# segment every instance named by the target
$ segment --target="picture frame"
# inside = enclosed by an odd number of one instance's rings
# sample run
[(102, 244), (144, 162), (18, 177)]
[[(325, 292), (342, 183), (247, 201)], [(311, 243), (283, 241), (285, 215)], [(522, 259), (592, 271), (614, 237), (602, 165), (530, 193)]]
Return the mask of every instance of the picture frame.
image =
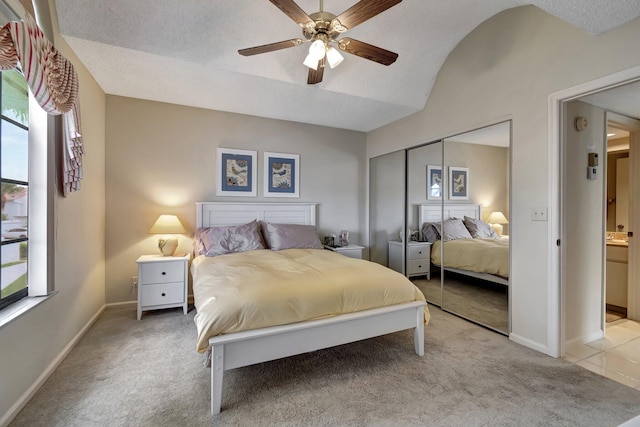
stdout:
[(263, 197), (282, 197), (299, 198), (300, 176), (300, 156), (297, 154), (293, 154), (270, 152), (264, 152), (264, 175), (263, 179), (264, 191)]
[(216, 195), (221, 196), (257, 197), (257, 186), (256, 182), (257, 170), (257, 151), (244, 150), (224, 148), (216, 148), (217, 166), (217, 172)]
[(469, 168), (457, 167), (449, 166), (449, 200), (469, 200)]
[(427, 200), (442, 200), (442, 196), (444, 193), (444, 182), (442, 170), (442, 166), (427, 165)]

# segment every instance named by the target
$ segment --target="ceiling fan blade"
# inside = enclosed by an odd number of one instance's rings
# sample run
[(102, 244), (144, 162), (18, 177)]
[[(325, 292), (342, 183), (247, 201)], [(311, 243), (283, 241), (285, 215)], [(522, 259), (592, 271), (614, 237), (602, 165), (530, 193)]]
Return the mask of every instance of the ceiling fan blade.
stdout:
[(248, 56), (265, 53), (273, 51), (292, 47), (297, 46), (303, 43), (302, 39), (296, 38), (298, 39), (293, 39), (259, 46), (248, 48), (238, 50), (238, 53), (244, 56)]
[(293, 0), (269, 0), (277, 7), (299, 25), (302, 27), (309, 23), (314, 23), (313, 19), (308, 16)]
[(341, 38), (338, 43), (340, 49), (348, 53), (388, 66), (395, 62), (398, 57), (398, 54), (364, 42), (349, 38)]
[(325, 59), (324, 57), (318, 61), (318, 65), (317, 70), (313, 70), (311, 67), (309, 70), (307, 83), (310, 84), (316, 84), (321, 82), (323, 78), (323, 76), (325, 65)]
[(347, 29), (351, 29), (356, 26), (392, 7), (401, 2), (403, 0), (362, 0), (357, 3), (336, 17), (332, 22), (339, 21), (340, 24)]

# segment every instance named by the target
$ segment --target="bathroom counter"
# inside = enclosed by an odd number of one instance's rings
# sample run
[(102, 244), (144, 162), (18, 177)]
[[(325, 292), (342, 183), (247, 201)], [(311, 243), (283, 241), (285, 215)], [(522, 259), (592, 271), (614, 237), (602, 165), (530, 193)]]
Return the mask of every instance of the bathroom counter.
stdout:
[(613, 246), (628, 247), (628, 242), (626, 241), (613, 240), (609, 240), (605, 242), (607, 246)]

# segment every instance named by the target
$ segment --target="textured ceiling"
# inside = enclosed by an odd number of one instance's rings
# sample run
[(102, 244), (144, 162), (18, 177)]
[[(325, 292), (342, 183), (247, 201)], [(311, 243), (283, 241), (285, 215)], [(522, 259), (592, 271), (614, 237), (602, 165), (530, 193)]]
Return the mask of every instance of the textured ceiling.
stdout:
[[(267, 0), (55, 0), (61, 33), (106, 93), (110, 94), (362, 131), (372, 130), (423, 109), (439, 69), (455, 46), (478, 25), (501, 11), (531, 3), (519, 0), (406, 0), (346, 33), (345, 35), (399, 53), (398, 61), (388, 67), (345, 53), (345, 60), (338, 68), (325, 70), (323, 83), (306, 85), (307, 68), (302, 65), (308, 45), (247, 57), (237, 54), (238, 49), (301, 37), (301, 30), (293, 21)], [(589, 33), (598, 34), (620, 25), (640, 15), (640, 0), (535, 0), (533, 4)], [(337, 15), (354, 4), (357, 0), (324, 0), (324, 9)], [(299, 6), (309, 14), (319, 10), (318, 0), (297, 0)]]

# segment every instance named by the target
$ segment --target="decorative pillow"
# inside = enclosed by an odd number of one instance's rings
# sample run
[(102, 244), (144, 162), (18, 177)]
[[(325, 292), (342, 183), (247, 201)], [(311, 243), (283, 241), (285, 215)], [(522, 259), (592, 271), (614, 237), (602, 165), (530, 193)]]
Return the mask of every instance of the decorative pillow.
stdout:
[(461, 219), (454, 218), (446, 220), (441, 224), (439, 223), (434, 223), (435, 228), (439, 233), (441, 237), (441, 240), (446, 241), (460, 239), (471, 239), (472, 237)]
[(266, 228), (267, 239), (272, 250), (280, 250), (293, 248), (324, 249), (314, 226), (294, 224), (280, 224), (266, 223)]
[(472, 218), (464, 215), (464, 224), (473, 238), (499, 238), (491, 226), (491, 225), (481, 220)]
[(255, 220), (247, 224), (232, 226), (224, 226), (214, 227), (196, 230), (196, 240), (194, 244), (197, 248), (199, 254), (203, 253), (207, 256), (215, 256), (229, 253), (249, 251), (252, 250), (265, 249), (260, 230), (260, 225)]
[(440, 235), (437, 228), (435, 227), (435, 223), (430, 223), (428, 222), (423, 224), (421, 231), (422, 235), (422, 240), (432, 243), (440, 239)]

